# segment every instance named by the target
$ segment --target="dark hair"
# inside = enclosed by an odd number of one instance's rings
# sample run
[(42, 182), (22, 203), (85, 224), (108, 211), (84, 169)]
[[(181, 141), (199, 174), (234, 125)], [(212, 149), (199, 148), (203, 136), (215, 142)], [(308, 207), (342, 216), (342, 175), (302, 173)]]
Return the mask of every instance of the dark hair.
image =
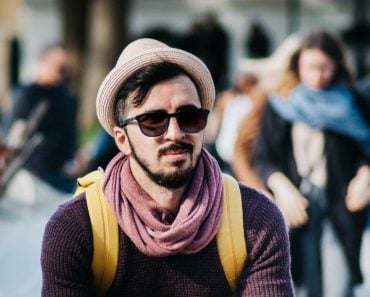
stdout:
[(336, 66), (336, 70), (334, 74), (332, 80), (330, 84), (339, 82), (352, 83), (353, 78), (351, 73), (346, 62), (345, 54), (344, 49), (342, 42), (333, 35), (328, 32), (324, 31), (318, 31), (308, 34), (303, 40), (300, 47), (293, 55), (290, 61), (289, 68), (298, 79), (299, 77), (299, 59), (303, 51), (309, 49), (318, 49), (325, 53), (329, 57), (333, 60)]
[[(192, 78), (187, 74), (185, 70), (175, 63), (163, 61), (163, 62), (151, 64), (139, 69), (135, 72), (126, 80), (117, 93), (115, 107), (115, 118), (117, 122), (124, 115), (129, 104), (135, 107), (140, 106), (144, 101), (146, 95), (153, 86), (163, 81), (168, 80), (183, 74), (188, 76), (193, 82), (196, 85)], [(127, 97), (135, 91), (136, 95), (128, 103)]]

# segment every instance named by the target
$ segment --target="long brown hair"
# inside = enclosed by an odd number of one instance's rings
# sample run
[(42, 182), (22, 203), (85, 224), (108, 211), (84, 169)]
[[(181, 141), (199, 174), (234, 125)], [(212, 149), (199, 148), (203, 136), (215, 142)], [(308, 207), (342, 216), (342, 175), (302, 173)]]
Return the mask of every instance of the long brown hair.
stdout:
[(299, 72), (299, 60), (303, 51), (309, 49), (319, 49), (332, 59), (336, 66), (336, 70), (330, 83), (330, 85), (338, 83), (344, 83), (349, 85), (353, 85), (353, 76), (347, 63), (343, 44), (339, 39), (332, 34), (326, 31), (316, 31), (310, 33), (303, 39), (299, 48), (291, 57), (287, 72), (285, 73), (281, 83), (277, 90), (280, 94), (286, 95), (300, 81)]

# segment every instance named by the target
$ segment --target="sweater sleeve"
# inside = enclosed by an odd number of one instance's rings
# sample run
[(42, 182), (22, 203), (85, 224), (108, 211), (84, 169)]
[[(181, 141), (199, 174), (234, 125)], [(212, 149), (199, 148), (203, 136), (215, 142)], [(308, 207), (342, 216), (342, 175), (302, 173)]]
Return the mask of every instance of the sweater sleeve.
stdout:
[(293, 289), (293, 284), (290, 271), (290, 250), (287, 229), (280, 211), (273, 201), (253, 189), (242, 187), (244, 222), (248, 250), (247, 261), (239, 282), (240, 296), (269, 297), (285, 297), (294, 296)]
[(59, 207), (47, 223), (44, 234), (42, 247), (41, 258), (42, 276), (43, 280), (42, 285), (42, 292), (41, 296), (45, 297), (50, 296), (67, 296), (90, 297), (95, 296), (93, 284), (93, 278), (91, 270), (91, 264), (93, 251), (92, 242), (91, 228), (87, 210), (86, 201), (83, 194)]

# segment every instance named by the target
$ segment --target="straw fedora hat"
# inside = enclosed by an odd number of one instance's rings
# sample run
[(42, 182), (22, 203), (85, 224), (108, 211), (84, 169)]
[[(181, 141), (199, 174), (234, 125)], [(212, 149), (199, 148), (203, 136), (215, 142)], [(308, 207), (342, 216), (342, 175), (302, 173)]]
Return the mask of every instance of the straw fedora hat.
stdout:
[(103, 81), (98, 91), (96, 102), (96, 108), (98, 120), (106, 131), (113, 136), (113, 129), (117, 124), (115, 119), (114, 110), (117, 92), (120, 88), (131, 75), (141, 68), (148, 65), (166, 61), (174, 63), (180, 66), (190, 76), (197, 86), (202, 107), (211, 110), (213, 106), (215, 98), (215, 90), (213, 81), (210, 72), (203, 62), (195, 56), (183, 50), (172, 48), (165, 44), (156, 40), (148, 38), (143, 38), (132, 42), (123, 50), (115, 66), (108, 74)]

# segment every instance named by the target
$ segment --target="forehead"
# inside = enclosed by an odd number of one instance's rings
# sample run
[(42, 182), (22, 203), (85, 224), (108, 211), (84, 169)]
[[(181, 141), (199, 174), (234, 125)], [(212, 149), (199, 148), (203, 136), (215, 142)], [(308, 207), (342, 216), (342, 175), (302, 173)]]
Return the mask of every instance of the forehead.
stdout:
[(192, 80), (186, 75), (180, 75), (175, 77), (158, 83), (153, 86), (148, 92), (144, 100), (144, 104), (136, 109), (145, 110), (161, 109), (170, 110), (176, 110), (179, 106), (188, 105), (193, 105), (199, 107), (201, 106), (199, 95), (196, 87)]
[(307, 50), (303, 50), (300, 56), (300, 63), (305, 64), (333, 64), (334, 62), (328, 55), (321, 50), (319, 49), (305, 49)]

